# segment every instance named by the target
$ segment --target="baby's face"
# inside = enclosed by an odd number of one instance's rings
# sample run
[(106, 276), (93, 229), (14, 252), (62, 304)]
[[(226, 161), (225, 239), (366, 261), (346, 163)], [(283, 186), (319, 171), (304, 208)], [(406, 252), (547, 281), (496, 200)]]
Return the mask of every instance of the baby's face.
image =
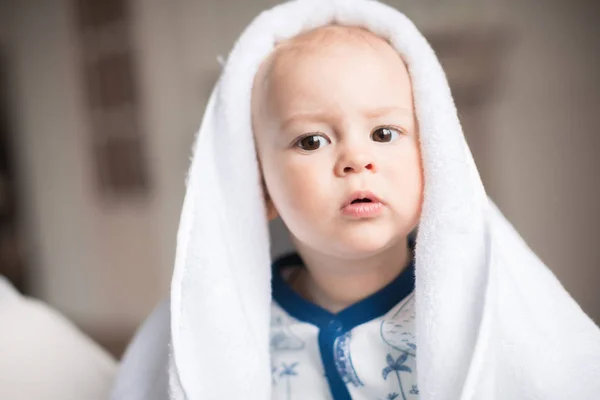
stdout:
[[(283, 51), (264, 64), (257, 75), (253, 91), (253, 123), (259, 158), (268, 194), (273, 207), (286, 224), (296, 242), (327, 254), (355, 258), (374, 254), (403, 240), (417, 224), (422, 200), (423, 183), (418, 132), (414, 111), (410, 77), (401, 57), (387, 42), (372, 36), (367, 42), (351, 39), (303, 50)], [(356, 194), (362, 197), (372, 197), (372, 203), (365, 205), (366, 212), (360, 212), (360, 206), (345, 207)]]

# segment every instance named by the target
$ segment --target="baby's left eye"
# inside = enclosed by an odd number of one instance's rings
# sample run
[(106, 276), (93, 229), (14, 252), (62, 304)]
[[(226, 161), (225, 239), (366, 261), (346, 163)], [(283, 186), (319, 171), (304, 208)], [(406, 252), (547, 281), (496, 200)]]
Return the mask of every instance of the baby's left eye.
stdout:
[(397, 139), (400, 135), (400, 132), (396, 129), (388, 127), (381, 127), (383, 128), (378, 128), (373, 131), (371, 135), (372, 139), (377, 142), (390, 142)]

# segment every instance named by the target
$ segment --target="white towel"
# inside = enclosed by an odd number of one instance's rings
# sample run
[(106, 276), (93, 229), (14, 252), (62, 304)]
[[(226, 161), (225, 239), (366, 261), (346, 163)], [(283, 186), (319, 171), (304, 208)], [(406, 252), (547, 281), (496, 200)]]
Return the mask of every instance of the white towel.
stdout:
[[(122, 389), (133, 372), (129, 360), (144, 356), (144, 363), (160, 362), (166, 353), (166, 342), (172, 343), (169, 370), (172, 399), (270, 399), (269, 331), (270, 273), (269, 240), (251, 126), (250, 98), (253, 79), (258, 67), (278, 41), (329, 23), (361, 26), (390, 41), (409, 66), (419, 124), (425, 180), (425, 196), (416, 247), (417, 376), (422, 400), (537, 399), (600, 399), (600, 330), (582, 311), (543, 263), (535, 256), (486, 195), (462, 131), (446, 77), (432, 49), (411, 22), (399, 12), (382, 4), (366, 0), (302, 0), (287, 2), (259, 15), (245, 30), (232, 51), (209, 102), (195, 148), (181, 220), (170, 300), (170, 333), (162, 336), (163, 349), (131, 351), (125, 362), (114, 397), (128, 400), (146, 397)], [(137, 345), (141, 350), (154, 334), (154, 329), (145, 329), (138, 336)], [(137, 383), (146, 380), (138, 370)], [(163, 324), (167, 324), (168, 314), (163, 312)], [(149, 382), (136, 384), (140, 391)]]

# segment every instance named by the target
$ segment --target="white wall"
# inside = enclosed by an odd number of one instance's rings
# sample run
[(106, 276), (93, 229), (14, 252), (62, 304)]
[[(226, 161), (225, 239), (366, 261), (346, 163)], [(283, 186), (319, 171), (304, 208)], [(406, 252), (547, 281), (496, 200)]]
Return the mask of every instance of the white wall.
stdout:
[(162, 247), (160, 243), (157, 195), (145, 201), (128, 201), (112, 204), (103, 202), (94, 195), (94, 171), (88, 146), (88, 122), (84, 107), (74, 26), (68, 0), (13, 2), (10, 15), (12, 23), (8, 46), (14, 104), (17, 159), (21, 176), (28, 237), (31, 252), (28, 256), (33, 294), (45, 300), (88, 329), (133, 329), (166, 289)]
[(495, 175), (489, 186), (498, 202), (530, 245), (555, 273), (563, 284), (596, 322), (600, 324), (600, 248), (597, 242), (600, 236), (600, 197), (599, 162), (600, 138), (598, 134), (600, 97), (600, 55), (597, 5), (584, 1), (563, 2), (558, 0), (548, 1), (541, 8), (539, 2), (515, 1), (505, 2), (509, 14), (513, 40), (504, 60), (504, 78), (502, 88), (490, 110), (489, 138), (495, 165)]

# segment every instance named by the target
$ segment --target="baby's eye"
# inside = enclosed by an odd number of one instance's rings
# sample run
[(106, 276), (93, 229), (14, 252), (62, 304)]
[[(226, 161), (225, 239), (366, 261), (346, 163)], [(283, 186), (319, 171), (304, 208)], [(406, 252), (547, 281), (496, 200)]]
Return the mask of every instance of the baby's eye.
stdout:
[(400, 133), (397, 129), (386, 127), (382, 127), (374, 130), (371, 136), (374, 141), (379, 142), (390, 142), (397, 139), (400, 135)]
[(302, 138), (296, 142), (296, 147), (300, 147), (303, 150), (308, 151), (312, 151), (316, 150), (325, 145), (330, 144), (330, 141), (325, 137), (321, 135), (310, 135)]

